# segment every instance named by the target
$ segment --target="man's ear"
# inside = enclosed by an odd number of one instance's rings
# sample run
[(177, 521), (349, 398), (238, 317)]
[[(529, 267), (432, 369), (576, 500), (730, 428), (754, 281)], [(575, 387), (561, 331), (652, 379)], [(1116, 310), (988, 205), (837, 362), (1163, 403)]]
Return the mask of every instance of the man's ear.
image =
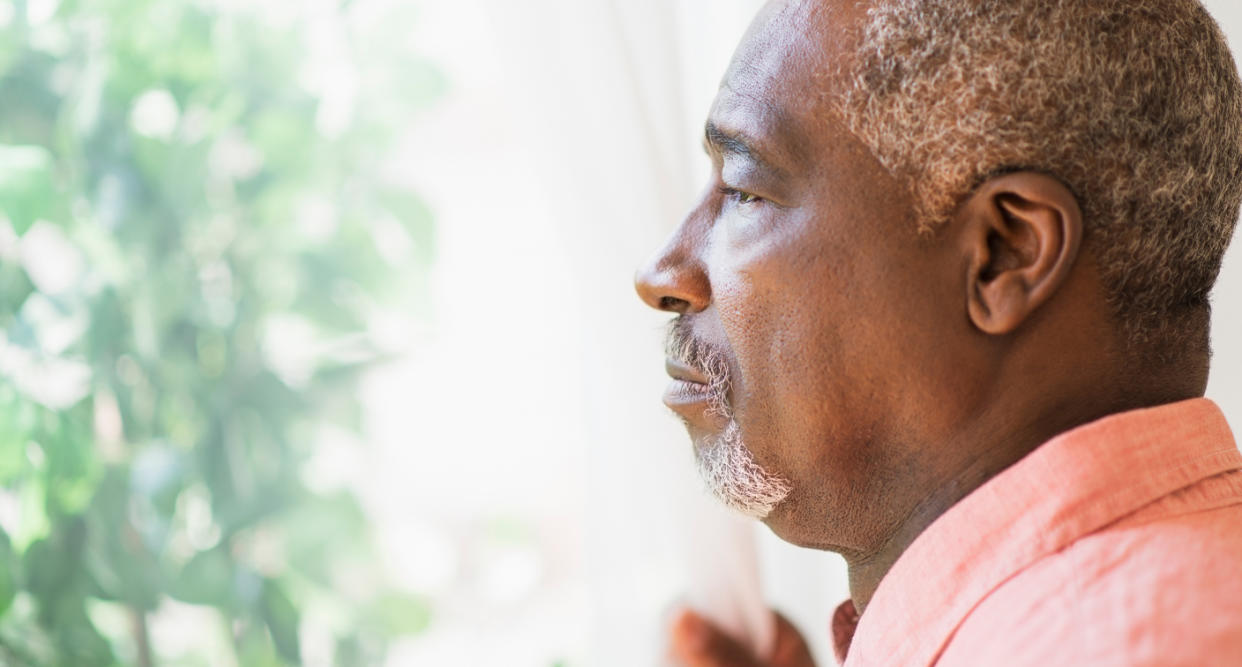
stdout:
[(968, 260), (966, 277), (968, 314), (974, 326), (986, 334), (1003, 335), (1015, 331), (1031, 314), (1052, 297), (1068, 277), (1078, 256), (1083, 234), (1082, 214), (1076, 198), (1063, 183), (1050, 176), (1034, 172), (1015, 172), (992, 178), (979, 187), (957, 211), (954, 222)]

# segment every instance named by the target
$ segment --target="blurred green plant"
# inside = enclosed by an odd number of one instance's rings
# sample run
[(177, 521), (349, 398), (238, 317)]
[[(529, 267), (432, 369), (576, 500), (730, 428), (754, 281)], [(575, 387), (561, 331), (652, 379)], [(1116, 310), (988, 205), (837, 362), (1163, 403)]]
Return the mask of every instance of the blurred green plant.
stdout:
[[(428, 210), (393, 175), (401, 127), (436, 96), (443, 82), (409, 45), (409, 3), (146, 0), (16, 0), (0, 8), (0, 665), (279, 665), (300, 663), (309, 640), (335, 665), (376, 664), (393, 638), (422, 631), (431, 617), (425, 601), (386, 586), (361, 505), (347, 490), (314, 489), (304, 474), (325, 429), (360, 431), (362, 414), (353, 389), (362, 373), (386, 354), (367, 326), (385, 308), (415, 309), (434, 241)], [(162, 618), (181, 633), (157, 631)]]

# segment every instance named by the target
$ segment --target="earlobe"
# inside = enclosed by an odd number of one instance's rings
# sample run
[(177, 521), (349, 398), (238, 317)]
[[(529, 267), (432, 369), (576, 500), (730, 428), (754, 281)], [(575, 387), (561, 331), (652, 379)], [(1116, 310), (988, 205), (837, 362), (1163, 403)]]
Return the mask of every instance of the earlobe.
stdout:
[(978, 188), (958, 210), (955, 223), (961, 231), (964, 250), (967, 254), (967, 311), (972, 324), (983, 333), (1000, 336), (1014, 332), (1039, 308), (1053, 296), (1069, 276), (1077, 258), (1082, 238), (1082, 216), (1077, 200), (1065, 185), (1048, 175), (1032, 172), (1015, 172), (991, 179)]

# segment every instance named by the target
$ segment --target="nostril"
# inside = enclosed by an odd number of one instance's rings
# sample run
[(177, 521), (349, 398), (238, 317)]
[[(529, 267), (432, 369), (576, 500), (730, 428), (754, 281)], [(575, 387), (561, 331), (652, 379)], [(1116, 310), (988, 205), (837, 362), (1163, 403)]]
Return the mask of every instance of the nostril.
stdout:
[(686, 312), (689, 306), (689, 302), (675, 297), (666, 296), (660, 298), (659, 305), (660, 310), (682, 313)]
[(635, 273), (634, 287), (641, 300), (650, 307), (665, 312), (684, 314), (704, 309), (710, 302), (710, 285), (703, 270), (696, 261), (674, 261), (669, 258), (669, 252), (664, 252), (659, 259)]

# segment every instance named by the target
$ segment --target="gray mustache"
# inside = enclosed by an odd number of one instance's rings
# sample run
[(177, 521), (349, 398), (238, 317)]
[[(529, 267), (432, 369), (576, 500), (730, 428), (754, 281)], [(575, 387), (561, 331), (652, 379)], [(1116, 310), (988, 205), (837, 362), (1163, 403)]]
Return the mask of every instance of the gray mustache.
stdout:
[(732, 418), (732, 412), (728, 402), (728, 395), (731, 385), (727, 356), (722, 350), (695, 337), (691, 330), (690, 323), (684, 316), (680, 316), (669, 322), (666, 330), (665, 351), (667, 356), (700, 372), (708, 379), (709, 389), (709, 400), (713, 411), (725, 418)]

